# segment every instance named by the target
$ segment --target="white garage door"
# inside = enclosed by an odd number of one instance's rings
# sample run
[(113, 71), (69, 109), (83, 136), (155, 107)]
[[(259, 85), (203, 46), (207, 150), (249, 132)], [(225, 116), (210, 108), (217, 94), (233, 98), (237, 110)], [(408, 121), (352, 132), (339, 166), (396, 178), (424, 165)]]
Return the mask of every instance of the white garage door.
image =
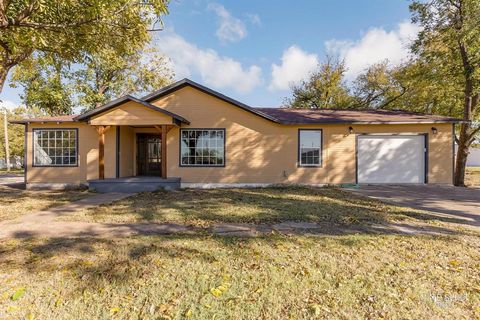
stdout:
[(423, 135), (361, 135), (358, 136), (357, 153), (358, 183), (425, 183), (425, 139)]

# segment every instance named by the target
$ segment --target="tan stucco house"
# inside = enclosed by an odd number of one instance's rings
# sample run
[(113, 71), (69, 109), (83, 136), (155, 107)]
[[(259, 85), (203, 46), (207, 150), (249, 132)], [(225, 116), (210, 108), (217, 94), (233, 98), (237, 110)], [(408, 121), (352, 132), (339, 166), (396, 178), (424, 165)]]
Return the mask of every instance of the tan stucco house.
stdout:
[(80, 115), (29, 119), (14, 122), (26, 125), (25, 175), (27, 187), (61, 187), (73, 185), (89, 185), (95, 189), (122, 191), (133, 187), (148, 190), (167, 185), (177, 187), (259, 186), (271, 184), (306, 184), (310, 185), (372, 183), (451, 184), (453, 174), (454, 126), (456, 119), (439, 116), (396, 111), (302, 110), (279, 108), (253, 108), (190, 80), (184, 79), (140, 99), (126, 96)]

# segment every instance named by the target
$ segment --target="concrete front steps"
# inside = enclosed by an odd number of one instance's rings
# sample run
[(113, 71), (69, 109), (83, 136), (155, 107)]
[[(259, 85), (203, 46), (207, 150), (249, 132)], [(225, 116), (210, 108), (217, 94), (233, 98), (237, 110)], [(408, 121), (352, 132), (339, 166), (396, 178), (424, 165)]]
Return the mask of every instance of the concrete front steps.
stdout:
[(88, 180), (89, 189), (101, 193), (124, 193), (147, 192), (155, 191), (162, 188), (168, 190), (179, 189), (181, 178), (165, 178), (165, 179), (158, 177), (140, 176), (138, 177), (116, 178), (100, 180)]

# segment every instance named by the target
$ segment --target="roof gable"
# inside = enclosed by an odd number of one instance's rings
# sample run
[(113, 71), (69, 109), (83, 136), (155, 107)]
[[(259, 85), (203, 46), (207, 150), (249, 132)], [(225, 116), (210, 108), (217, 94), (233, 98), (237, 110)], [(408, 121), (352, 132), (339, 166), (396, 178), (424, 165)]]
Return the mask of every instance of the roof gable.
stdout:
[(140, 99), (138, 99), (129, 95), (126, 95), (110, 102), (98, 108), (96, 108), (73, 118), (73, 120), (78, 121), (84, 121), (89, 120), (94, 117), (98, 115), (102, 114), (108, 111), (119, 107), (131, 101), (139, 104), (154, 111), (156, 111), (168, 116), (181, 123), (189, 124), (190, 122), (184, 118), (178, 115), (158, 107)]
[(189, 86), (204, 93), (226, 102), (237, 107), (273, 122), (279, 123), (279, 121), (275, 118), (243, 103), (229, 97), (209, 88), (195, 82), (189, 79), (185, 78), (161, 89), (156, 91), (141, 98), (143, 100), (147, 102), (152, 102), (172, 93), (185, 87)]

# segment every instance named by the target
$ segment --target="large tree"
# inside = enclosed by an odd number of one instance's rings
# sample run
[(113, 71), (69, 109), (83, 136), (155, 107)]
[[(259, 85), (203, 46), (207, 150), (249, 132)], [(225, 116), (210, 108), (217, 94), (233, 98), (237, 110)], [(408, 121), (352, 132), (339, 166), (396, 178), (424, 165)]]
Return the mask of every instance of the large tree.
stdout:
[(414, 1), (410, 7), (413, 14), (413, 22), (419, 24), (422, 29), (413, 47), (414, 52), (420, 61), (424, 61), (429, 65), (439, 69), (441, 76), (449, 81), (453, 88), (462, 88), (463, 102), (463, 110), (462, 114), (464, 122), (460, 126), (454, 185), (459, 186), (464, 186), (465, 170), (469, 148), (474, 141), (476, 135), (480, 130), (480, 126), (474, 122), (478, 119), (478, 111), (480, 99), (480, 0), (432, 0), (427, 2), (421, 1)]
[(77, 0), (0, 0), (0, 94), (9, 72), (15, 66), (29, 58), (36, 52), (53, 53), (64, 59), (73, 61), (83, 57), (87, 54), (92, 54), (106, 50), (112, 50), (118, 54), (136, 49), (149, 39), (149, 30), (155, 28), (155, 23), (159, 21), (161, 15), (167, 12), (167, 0), (93, 0), (88, 2)]
[(114, 50), (105, 50), (99, 53), (85, 56), (80, 63), (72, 64), (50, 54), (41, 54), (24, 61), (12, 74), (12, 86), (21, 85), (24, 89), (22, 98), (27, 107), (36, 107), (51, 115), (71, 113), (74, 106), (87, 110), (99, 106), (116, 97), (128, 94), (139, 94), (149, 92), (164, 86), (172, 81), (173, 73), (169, 67), (168, 59), (154, 48), (149, 47), (118, 55)]
[(60, 58), (55, 54), (50, 54), (36, 53), (31, 57), (19, 64), (12, 73), (10, 86), (15, 87), (19, 86), (23, 87), (23, 91), (20, 96), (26, 106), (31, 109), (38, 109), (49, 115), (54, 115), (71, 114), (74, 102), (72, 98), (73, 94), (73, 87), (67, 80), (65, 76), (70, 70), (68, 62)]
[(411, 60), (396, 66), (389, 65), (387, 61), (372, 65), (363, 73), (359, 75), (353, 84), (353, 90), (355, 104), (358, 108), (375, 109), (398, 109), (431, 114), (437, 114), (454, 117), (461, 117), (461, 90), (447, 79), (442, 76), (442, 69), (437, 66), (427, 64), (419, 60)]
[(346, 108), (351, 107), (351, 101), (349, 93), (344, 77), (346, 71), (344, 62), (329, 56), (307, 79), (303, 80), (300, 84), (292, 86), (292, 97), (285, 100), (287, 107), (296, 108), (318, 109), (319, 108)]

